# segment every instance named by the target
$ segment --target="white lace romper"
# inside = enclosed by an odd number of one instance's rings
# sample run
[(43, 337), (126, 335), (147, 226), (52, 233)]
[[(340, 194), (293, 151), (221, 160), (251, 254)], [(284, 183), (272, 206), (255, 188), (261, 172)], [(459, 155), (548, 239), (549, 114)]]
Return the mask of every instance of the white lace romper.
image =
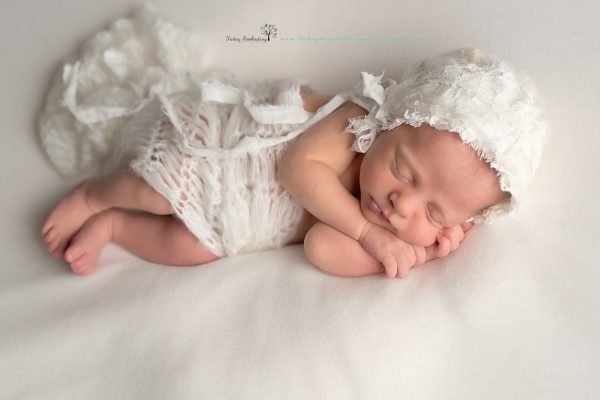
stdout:
[(285, 151), (303, 131), (336, 109), (348, 99), (353, 99), (367, 109), (371, 100), (361, 95), (362, 88), (340, 93), (314, 113), (305, 111), (300, 91), (305, 81), (289, 79), (271, 79), (248, 85), (239, 84), (231, 74), (216, 73), (211, 77), (197, 81), (194, 88), (181, 92), (159, 96), (136, 114), (118, 135), (115, 157), (108, 163), (115, 169), (126, 169), (140, 176), (171, 203), (174, 213), (198, 239), (201, 244), (219, 257), (281, 247), (290, 241), (299, 227), (303, 209), (277, 181), (277, 165)]
[[(218, 70), (195, 77), (187, 76), (181, 90), (156, 90), (152, 96), (137, 98), (126, 108), (116, 110), (126, 116), (124, 125), (111, 115), (115, 108), (96, 105), (106, 103), (115, 91), (121, 96), (123, 89), (83, 89), (79, 83), (77, 64), (64, 85), (59, 81), (52, 90), (40, 122), (42, 141), (51, 162), (66, 176), (97, 160), (102, 174), (118, 170), (128, 170), (141, 177), (170, 202), (174, 213), (210, 252), (220, 257), (282, 247), (296, 235), (304, 210), (277, 181), (277, 165), (285, 151), (301, 133), (350, 99), (368, 110), (376, 103), (370, 94), (376, 86), (362, 75), (362, 81), (354, 89), (339, 93), (314, 113), (305, 111), (300, 91), (305, 81), (289, 79), (271, 79), (248, 85), (239, 84), (234, 75), (224, 70)], [(363, 132), (358, 134), (353, 146), (356, 151), (364, 152), (373, 138)], [(84, 107), (75, 101), (92, 97), (97, 93), (104, 95), (93, 97), (96, 103)]]

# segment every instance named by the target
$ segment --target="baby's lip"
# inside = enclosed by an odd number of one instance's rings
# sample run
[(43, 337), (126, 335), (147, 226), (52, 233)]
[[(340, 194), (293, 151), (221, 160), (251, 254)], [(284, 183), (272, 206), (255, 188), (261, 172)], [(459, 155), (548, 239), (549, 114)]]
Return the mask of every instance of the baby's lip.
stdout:
[(379, 212), (379, 216), (380, 214), (389, 224), (390, 222), (390, 221), (388, 217), (386, 216), (386, 212), (382, 210), (382, 209), (374, 198), (371, 196), (370, 198), (371, 200), (374, 204), (376, 208)]

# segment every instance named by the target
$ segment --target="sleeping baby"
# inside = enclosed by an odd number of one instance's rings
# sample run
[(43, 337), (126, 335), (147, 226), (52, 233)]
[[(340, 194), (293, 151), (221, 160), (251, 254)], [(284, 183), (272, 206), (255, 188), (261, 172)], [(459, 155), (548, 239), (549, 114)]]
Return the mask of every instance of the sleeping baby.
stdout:
[[(200, 265), (223, 257), (303, 243), (307, 259), (328, 274), (349, 277), (383, 273), (390, 278), (405, 278), (411, 268), (456, 251), (472, 224), (487, 223), (502, 215), (512, 215), (530, 183), (540, 160), (546, 129), (542, 111), (534, 104), (533, 89), (526, 76), (477, 49), (460, 48), (414, 64), (398, 82), (364, 72), (355, 88), (331, 96), (318, 94), (298, 80), (272, 79), (244, 86), (222, 71), (190, 79), (184, 91), (153, 91), (153, 95), (138, 105), (117, 136), (103, 174), (83, 181), (59, 202), (43, 224), (42, 233), (50, 253), (63, 257), (76, 274), (93, 273), (102, 248), (110, 241), (149, 261), (169, 265)], [(68, 71), (81, 86), (85, 77), (75, 64)], [(79, 121), (89, 117), (89, 110), (77, 116)], [(82, 111), (72, 106), (70, 112)]]

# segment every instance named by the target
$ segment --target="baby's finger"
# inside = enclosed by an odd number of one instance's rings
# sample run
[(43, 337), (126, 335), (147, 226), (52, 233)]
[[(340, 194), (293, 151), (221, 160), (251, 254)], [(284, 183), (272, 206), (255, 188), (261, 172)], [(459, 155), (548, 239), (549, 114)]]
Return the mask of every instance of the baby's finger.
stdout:
[(408, 272), (411, 266), (412, 265), (408, 265), (407, 260), (401, 259), (400, 261), (399, 259), (398, 269), (396, 277), (400, 279), (404, 278), (408, 276)]
[(461, 226), (457, 225), (454, 225), (443, 232), (451, 241), (455, 238), (460, 242), (464, 237), (465, 234)]
[(384, 261), (383, 263), (387, 277), (391, 278), (395, 278), (397, 273), (397, 263), (394, 257), (390, 257), (385, 260)]
[(451, 252), (455, 251), (459, 246), (460, 242), (464, 239), (465, 234), (463, 231), (461, 226), (456, 225), (442, 232), (450, 241), (451, 245)]
[(450, 248), (450, 252), (452, 252), (458, 249), (460, 242), (464, 237), (464, 233), (460, 227), (456, 227), (452, 232), (448, 238), (449, 238), (451, 244)]
[(414, 246), (415, 253), (416, 257), (416, 260), (414, 266), (417, 267), (422, 265), (426, 262), (427, 258), (426, 248), (419, 246)]
[(397, 254), (397, 267), (398, 265), (396, 277), (401, 279), (407, 276), (408, 275), (408, 271), (412, 265), (408, 265), (408, 261), (404, 255), (403, 254), (399, 254), (398, 256)]
[(402, 279), (408, 276), (408, 269), (404, 269), (400, 268), (398, 271), (397, 278)]
[(428, 261), (439, 257), (438, 252), (438, 246), (437, 241), (436, 243), (425, 248), (426, 256), (426, 261)]
[(466, 232), (472, 228), (473, 224), (472, 222), (465, 222), (460, 224), (464, 232)]
[(443, 257), (447, 256), (450, 252), (451, 244), (450, 240), (445, 236), (440, 233), (439, 233), (437, 237), (438, 243), (438, 257)]

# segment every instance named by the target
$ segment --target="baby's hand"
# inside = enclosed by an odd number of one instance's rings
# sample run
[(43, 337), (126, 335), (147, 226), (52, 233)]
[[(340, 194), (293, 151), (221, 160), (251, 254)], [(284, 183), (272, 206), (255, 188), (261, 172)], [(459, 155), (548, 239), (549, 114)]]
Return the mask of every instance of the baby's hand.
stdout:
[(460, 243), (464, 240), (466, 232), (472, 228), (473, 224), (469, 222), (465, 222), (451, 227), (446, 227), (438, 234), (436, 243), (424, 249), (426, 254), (425, 260), (428, 261), (435, 258), (444, 257), (458, 249)]
[(414, 246), (400, 239), (390, 231), (378, 225), (368, 222), (361, 233), (358, 241), (367, 252), (383, 265), (387, 276), (391, 278), (397, 277), (402, 278), (407, 276), (409, 270), (415, 265), (419, 265), (425, 262), (425, 252), (422, 247), (418, 255)]

